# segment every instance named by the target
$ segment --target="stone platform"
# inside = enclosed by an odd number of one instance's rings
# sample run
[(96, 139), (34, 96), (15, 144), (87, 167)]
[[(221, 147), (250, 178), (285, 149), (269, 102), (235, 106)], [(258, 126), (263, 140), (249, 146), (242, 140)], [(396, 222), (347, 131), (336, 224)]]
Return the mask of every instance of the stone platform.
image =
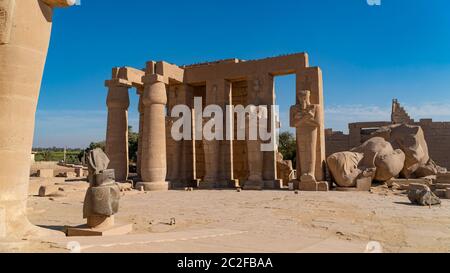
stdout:
[(133, 225), (132, 224), (128, 224), (120, 225), (120, 224), (112, 227), (98, 228), (90, 228), (86, 225), (84, 225), (77, 227), (69, 227), (67, 230), (67, 236), (69, 237), (102, 236), (110, 236), (125, 235), (131, 233), (133, 229)]

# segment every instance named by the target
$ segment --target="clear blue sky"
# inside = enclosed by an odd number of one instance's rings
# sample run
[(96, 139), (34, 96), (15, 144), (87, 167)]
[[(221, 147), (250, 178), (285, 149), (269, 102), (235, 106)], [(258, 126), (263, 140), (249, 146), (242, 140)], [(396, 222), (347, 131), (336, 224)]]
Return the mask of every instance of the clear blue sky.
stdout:
[[(347, 122), (369, 120), (385, 120), (389, 118), (390, 102), (395, 96), (406, 106), (414, 118), (433, 118), (437, 120), (450, 120), (450, 0), (382, 0), (381, 6), (369, 6), (365, 0), (219, 0), (163, 1), (141, 0), (82, 0), (82, 6), (56, 10), (52, 36), (37, 114), (34, 146), (55, 146), (84, 147), (90, 142), (104, 139), (106, 122), (106, 90), (102, 83), (110, 77), (111, 67), (125, 65), (143, 68), (147, 60), (165, 60), (179, 65), (226, 58), (252, 59), (296, 52), (308, 52), (311, 64), (323, 69), (327, 127), (345, 130)], [(277, 80), (278, 103), (281, 107), (284, 128), (288, 126), (286, 112), (294, 100), (294, 87), (293, 76)], [(131, 92), (130, 122), (137, 128), (136, 96)]]

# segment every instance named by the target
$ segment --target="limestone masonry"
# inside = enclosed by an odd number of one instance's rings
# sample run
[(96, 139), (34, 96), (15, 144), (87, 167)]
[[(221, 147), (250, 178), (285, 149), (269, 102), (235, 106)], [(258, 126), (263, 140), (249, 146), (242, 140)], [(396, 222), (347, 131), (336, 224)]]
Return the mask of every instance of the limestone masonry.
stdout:
[(337, 152), (346, 151), (351, 149), (360, 145), (369, 139), (371, 134), (384, 126), (406, 123), (406, 124), (419, 126), (423, 129), (428, 147), (430, 156), (438, 165), (450, 169), (450, 122), (434, 122), (430, 119), (422, 119), (417, 122), (413, 120), (397, 100), (393, 100), (392, 107), (392, 116), (391, 121), (367, 122), (349, 123), (349, 134), (345, 134), (342, 132), (337, 132), (327, 128), (325, 132), (326, 138), (326, 152), (327, 156)]
[[(201, 188), (222, 188), (242, 186), (248, 189), (280, 188), (283, 182), (277, 174), (277, 151), (263, 152), (259, 149), (260, 141), (224, 140), (209, 141), (205, 140), (196, 140), (194, 133), (191, 140), (174, 141), (170, 134), (171, 124), (175, 121), (166, 115), (177, 105), (186, 105), (193, 111), (195, 97), (202, 98), (204, 108), (208, 105), (218, 105), (224, 110), (231, 105), (263, 105), (270, 106), (275, 105), (274, 77), (291, 74), (296, 75), (297, 93), (308, 90), (310, 106), (314, 105), (317, 122), (310, 136), (312, 146), (308, 148), (305, 160), (315, 161), (305, 164), (305, 174), (309, 174), (309, 181), (325, 181), (325, 139), (323, 117), (323, 96), (322, 71), (317, 67), (309, 67), (307, 53), (294, 54), (258, 60), (247, 61), (232, 59), (183, 66), (179, 66), (162, 61), (158, 62), (150, 61), (144, 70), (127, 67), (114, 68), (111, 79), (105, 82), (109, 90), (107, 98), (108, 116), (106, 151), (111, 161), (110, 167), (116, 170), (116, 180), (125, 181), (128, 176), (128, 125), (129, 89), (134, 88), (140, 99), (139, 106), (140, 117), (138, 163), (138, 173), (141, 179), (137, 186), (148, 190), (168, 190), (170, 181), (171, 187), (197, 186)], [(291, 100), (300, 106), (300, 97), (293, 93)], [(205, 120), (192, 119), (193, 133), (196, 123), (204, 124)], [(223, 128), (228, 132), (232, 132), (233, 128)]]

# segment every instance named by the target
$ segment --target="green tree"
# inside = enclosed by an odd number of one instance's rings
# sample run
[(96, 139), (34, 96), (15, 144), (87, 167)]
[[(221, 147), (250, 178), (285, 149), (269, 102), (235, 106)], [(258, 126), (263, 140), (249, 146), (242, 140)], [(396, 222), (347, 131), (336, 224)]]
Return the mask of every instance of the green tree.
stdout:
[(106, 141), (102, 141), (100, 142), (92, 142), (89, 146), (88, 150), (93, 150), (97, 148), (99, 148), (103, 150), (104, 152), (106, 148)]
[(129, 158), (130, 162), (132, 162), (136, 163), (137, 161), (138, 143), (139, 137), (139, 133), (134, 132), (132, 126), (129, 126), (128, 140), (129, 144)]
[(288, 132), (282, 132), (279, 137), (279, 151), (283, 156), (284, 160), (291, 160), (294, 164), (296, 161), (297, 146), (295, 137), (292, 133)]
[[(132, 125), (128, 127), (129, 131), (128, 134), (129, 154), (129, 158), (130, 162), (136, 163), (137, 161), (138, 142), (139, 138), (139, 133), (133, 131)], [(106, 141), (102, 141), (100, 142), (92, 142), (86, 150), (79, 153), (78, 157), (81, 162), (83, 155), (84, 157), (84, 152), (87, 152), (94, 149), (99, 148), (105, 151), (106, 147)]]

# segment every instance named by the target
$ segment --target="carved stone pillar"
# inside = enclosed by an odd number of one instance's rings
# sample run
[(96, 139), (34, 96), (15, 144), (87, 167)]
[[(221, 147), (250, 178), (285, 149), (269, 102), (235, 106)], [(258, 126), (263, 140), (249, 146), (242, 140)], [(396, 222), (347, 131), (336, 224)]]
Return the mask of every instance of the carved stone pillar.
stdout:
[(169, 184), (166, 180), (167, 169), (166, 154), (166, 146), (165, 109), (167, 102), (166, 84), (163, 76), (152, 74), (144, 77), (145, 90), (142, 98), (144, 109), (144, 128), (142, 141), (141, 170), (141, 175), (142, 181), (136, 185), (139, 189), (142, 185), (146, 191), (169, 190)]
[(115, 80), (111, 81), (107, 81), (106, 86), (109, 88), (107, 100), (108, 112), (107, 133), (106, 138), (106, 153), (110, 160), (110, 168), (115, 170), (115, 177), (117, 182), (125, 182), (128, 177), (129, 171), (128, 122), (128, 108), (130, 104), (128, 90), (130, 86), (120, 82), (120, 80)]
[[(0, 141), (0, 245), (3, 241), (27, 238), (37, 238), (61, 233), (36, 227), (29, 222), (26, 214), (30, 161), (35, 121), (35, 115), (43, 71), (46, 59), (52, 24), (53, 7), (72, 5), (74, 1), (51, 0), (41, 1), (5, 0), (0, 2)], [(0, 246), (3, 250), (9, 246)]]
[(142, 153), (142, 148), (143, 144), (142, 142), (144, 130), (144, 107), (142, 98), (143, 94), (139, 92), (139, 104), (138, 108), (139, 112), (139, 130), (138, 145), (137, 164), (137, 173), (140, 180), (141, 178), (141, 173)]

